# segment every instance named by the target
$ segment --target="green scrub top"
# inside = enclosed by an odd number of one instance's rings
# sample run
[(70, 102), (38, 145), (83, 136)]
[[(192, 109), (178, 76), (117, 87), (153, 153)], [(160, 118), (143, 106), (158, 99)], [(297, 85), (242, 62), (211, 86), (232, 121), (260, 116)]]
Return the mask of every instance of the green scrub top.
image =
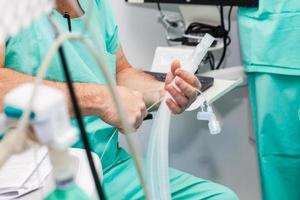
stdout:
[(240, 33), (240, 39), (243, 62), (246, 72), (261, 72), (288, 75), (300, 75), (300, 64), (299, 60), (300, 50), (299, 46), (300, 42), (300, 5), (299, 0), (259, 0), (259, 8), (239, 8), (238, 18)]
[[(5, 66), (19, 72), (34, 76), (36, 75), (41, 64), (54, 40), (54, 32), (49, 21), (48, 17), (43, 17), (36, 21), (28, 28), (16, 36), (8, 39), (6, 43), (6, 61)], [(95, 40), (89, 33), (85, 33), (84, 37), (89, 38), (93, 43), (100, 42), (100, 45), (106, 49), (106, 57), (109, 63), (111, 75), (115, 77), (116, 65), (116, 53), (119, 47), (118, 27), (115, 22), (112, 13), (108, 0), (97, 0), (92, 2), (96, 5), (93, 5), (93, 10), (90, 22), (100, 37), (100, 39)], [(67, 60), (72, 76), (72, 81), (77, 82), (107, 84), (96, 62), (83, 45), (76, 41), (66, 41), (63, 46), (67, 56)], [(103, 121), (97, 116), (88, 116), (84, 118), (85, 125), (93, 151), (100, 156), (106, 144), (116, 129)], [(65, 80), (58, 55), (56, 55), (52, 61), (46, 75), (46, 79), (60, 82), (64, 82)], [(118, 145), (118, 134), (115, 134), (103, 158), (102, 163), (104, 169), (109, 167), (115, 160), (119, 150)], [(68, 25), (67, 20), (59, 13), (53, 9), (52, 14), (57, 21), (62, 32), (68, 31)], [(71, 20), (72, 32), (81, 32), (83, 25), (82, 17)], [(80, 0), (80, 5), (86, 13), (88, 9), (88, 0)], [(83, 147), (79, 140), (75, 147)], [(71, 122), (76, 126), (75, 119)]]

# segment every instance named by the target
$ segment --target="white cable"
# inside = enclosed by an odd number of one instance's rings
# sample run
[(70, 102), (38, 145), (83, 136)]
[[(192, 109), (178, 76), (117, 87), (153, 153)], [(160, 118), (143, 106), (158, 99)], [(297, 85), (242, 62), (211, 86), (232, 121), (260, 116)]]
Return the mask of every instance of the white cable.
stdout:
[(198, 88), (194, 88), (201, 96), (202, 94), (202, 96), (205, 102), (206, 101), (208, 103), (206, 96), (207, 95), (203, 95), (205, 94), (200, 90)]
[(109, 139), (104, 148), (103, 152), (100, 157), (101, 161), (102, 161), (103, 158), (110, 143), (114, 137), (118, 132), (118, 129), (116, 129)]

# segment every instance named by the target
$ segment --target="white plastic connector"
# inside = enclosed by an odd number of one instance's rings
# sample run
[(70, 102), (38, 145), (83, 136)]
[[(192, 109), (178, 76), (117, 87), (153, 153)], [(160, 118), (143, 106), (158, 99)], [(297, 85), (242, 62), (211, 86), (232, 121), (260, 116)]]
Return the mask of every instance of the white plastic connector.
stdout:
[(201, 41), (196, 47), (188, 62), (183, 64), (183, 69), (192, 73), (194, 73), (197, 71), (198, 67), (203, 59), (207, 53), (209, 49), (215, 40), (215, 38), (209, 34), (205, 34)]
[(216, 118), (214, 114), (211, 119), (209, 121), (208, 125), (210, 132), (212, 135), (216, 135), (220, 133), (221, 133), (221, 127), (219, 122)]
[(6, 95), (4, 99), (4, 110), (7, 118), (18, 120), (22, 113), (26, 108), (30, 104), (32, 104), (32, 116), (30, 122), (34, 129), (36, 133), (38, 139), (40, 143), (45, 144), (53, 148), (58, 149), (64, 149), (74, 144), (77, 140), (78, 135), (76, 130), (70, 123), (70, 117), (68, 111), (67, 105), (67, 101), (65, 95), (60, 91), (56, 89), (43, 85), (39, 86), (36, 97), (34, 102), (29, 102), (34, 86), (31, 82), (20, 86), (16, 88)]
[(197, 115), (197, 119), (200, 120), (208, 121), (208, 127), (211, 134), (214, 135), (219, 134), (221, 132), (221, 128), (220, 124), (215, 115), (211, 106), (205, 101), (201, 107), (200, 106), (200, 110)]

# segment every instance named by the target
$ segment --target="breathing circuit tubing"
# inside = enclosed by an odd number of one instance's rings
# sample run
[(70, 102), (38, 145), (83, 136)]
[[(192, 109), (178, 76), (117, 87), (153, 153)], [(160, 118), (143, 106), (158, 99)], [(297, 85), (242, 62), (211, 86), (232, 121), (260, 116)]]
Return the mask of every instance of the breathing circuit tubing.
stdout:
[[(151, 199), (160, 200), (166, 200), (171, 199), (169, 182), (168, 165), (168, 141), (170, 120), (171, 116), (171, 112), (165, 102), (166, 98), (171, 98), (171, 96), (168, 92), (165, 96), (163, 101), (158, 110), (152, 126), (147, 158), (147, 172), (149, 183), (151, 195)], [(182, 69), (193, 73), (197, 70), (200, 63), (203, 59), (215, 38), (207, 34), (206, 34), (196, 48), (191, 58), (188, 63), (183, 63)], [(173, 80), (172, 85), (176, 87)]]

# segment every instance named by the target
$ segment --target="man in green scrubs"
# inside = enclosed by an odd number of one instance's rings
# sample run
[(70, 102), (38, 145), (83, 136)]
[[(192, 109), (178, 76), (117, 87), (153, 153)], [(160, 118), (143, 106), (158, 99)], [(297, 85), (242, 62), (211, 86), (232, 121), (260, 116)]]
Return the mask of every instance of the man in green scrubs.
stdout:
[[(72, 8), (67, 1), (57, 0), (57, 7), (51, 14), (56, 20), (62, 31), (69, 31), (68, 20), (62, 16), (66, 11), (71, 19), (71, 32), (80, 33), (84, 27), (82, 18), (90, 15), (90, 21), (98, 36), (97, 41), (87, 32), (83, 35), (94, 43), (98, 42), (105, 50), (105, 55), (110, 66), (110, 74), (116, 78), (118, 90), (127, 114), (128, 120), (134, 128), (138, 129), (147, 113), (146, 108), (161, 98), (165, 91), (170, 92), (173, 98), (166, 101), (173, 114), (178, 114), (184, 111), (197, 97), (196, 87), (200, 88), (200, 83), (194, 75), (181, 70), (179, 62), (174, 62), (166, 84), (156, 81), (150, 76), (132, 67), (127, 61), (120, 44), (117, 26), (112, 15), (108, 0), (93, 0), (93, 11), (88, 10), (88, 0), (73, 1), (81, 6), (84, 14), (78, 15)], [(104, 186), (106, 194), (109, 199), (143, 199), (144, 195), (131, 157), (118, 144), (118, 134), (113, 134), (118, 130), (122, 130), (116, 110), (105, 80), (95, 61), (83, 45), (78, 42), (68, 41), (63, 45), (72, 74), (72, 78), (79, 98), (80, 105), (85, 116), (84, 120), (93, 151), (101, 157), (104, 173)], [(16, 36), (8, 39), (1, 47), (0, 58), (1, 63), (0, 74), (0, 98), (2, 103), (4, 95), (11, 89), (20, 84), (33, 79), (37, 72), (41, 63), (54, 40), (55, 35), (47, 17), (43, 17), (35, 22), (28, 28)], [(173, 199), (200, 199), (223, 200), (237, 200), (237, 196), (230, 190), (223, 186), (201, 179), (170, 168), (170, 180)], [(59, 58), (57, 54), (51, 64), (46, 76), (45, 84), (59, 89), (67, 93)], [(180, 78), (175, 82), (180, 90), (177, 90), (168, 83), (176, 76)], [(79, 140), (75, 147), (83, 147)], [(104, 153), (105, 145), (109, 145)], [(111, 137), (111, 142), (107, 144)]]
[(248, 72), (250, 96), (253, 115), (254, 128), (256, 132), (258, 155), (259, 159), (263, 199), (270, 200), (300, 200), (300, 194), (300, 99), (300, 4), (299, 0), (284, 0), (280, 1), (260, 0), (258, 9), (248, 9), (244, 8), (239, 10), (239, 20), (241, 45), (243, 60), (246, 72)]

